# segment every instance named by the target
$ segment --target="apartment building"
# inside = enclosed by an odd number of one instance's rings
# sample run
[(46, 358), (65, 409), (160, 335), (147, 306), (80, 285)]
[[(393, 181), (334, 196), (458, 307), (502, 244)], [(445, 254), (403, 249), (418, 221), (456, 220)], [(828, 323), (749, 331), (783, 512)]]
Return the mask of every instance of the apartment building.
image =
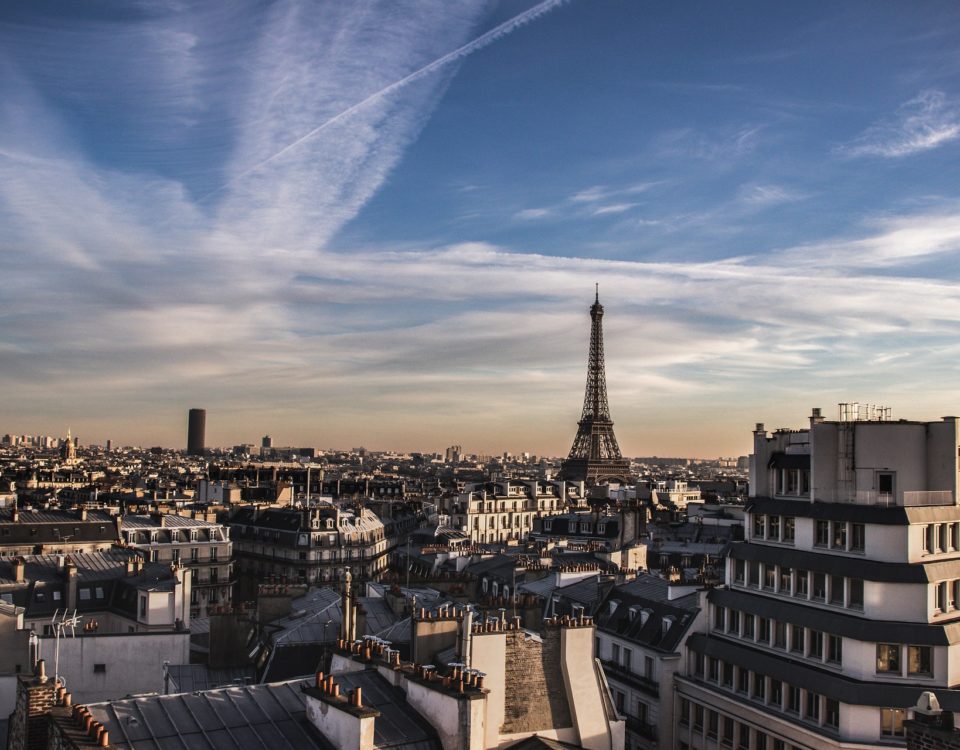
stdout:
[(806, 428), (769, 433), (758, 423), (751, 460), (751, 497), (745, 511), (746, 540), (732, 543), (725, 570), (725, 585), (710, 591), (706, 628), (689, 637), (687, 662), (677, 679), (675, 748), (735, 748), (739, 750), (858, 748), (905, 744), (905, 723), (923, 691), (934, 691), (945, 711), (960, 711), (960, 508), (958, 504), (958, 418), (930, 422), (891, 420), (888, 411), (842, 404), (838, 420), (827, 421), (816, 408)]
[(468, 535), (472, 543), (502, 543), (526, 540), (534, 528), (534, 519), (564, 513), (570, 504), (578, 506), (585, 498), (584, 482), (528, 480), (505, 480), (469, 485), (457, 496), (444, 498), (443, 509), (449, 516), (451, 527)]
[(123, 516), (121, 520), (121, 539), (128, 546), (142, 551), (146, 559), (152, 562), (183, 565), (191, 574), (191, 615), (196, 616), (208, 606), (231, 602), (232, 586), (232, 545), (228, 531), (224, 526), (201, 515), (188, 517), (169, 513), (152, 513), (148, 514)]

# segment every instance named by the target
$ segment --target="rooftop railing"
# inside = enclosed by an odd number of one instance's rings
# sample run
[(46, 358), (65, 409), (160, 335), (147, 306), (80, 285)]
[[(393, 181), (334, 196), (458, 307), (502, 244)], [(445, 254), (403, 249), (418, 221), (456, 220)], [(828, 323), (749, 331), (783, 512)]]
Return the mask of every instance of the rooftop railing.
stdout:
[(898, 493), (886, 493), (873, 490), (850, 491), (834, 490), (814, 490), (814, 500), (822, 502), (829, 502), (888, 507), (950, 506), (955, 504), (954, 494), (952, 490), (920, 491), (906, 491)]

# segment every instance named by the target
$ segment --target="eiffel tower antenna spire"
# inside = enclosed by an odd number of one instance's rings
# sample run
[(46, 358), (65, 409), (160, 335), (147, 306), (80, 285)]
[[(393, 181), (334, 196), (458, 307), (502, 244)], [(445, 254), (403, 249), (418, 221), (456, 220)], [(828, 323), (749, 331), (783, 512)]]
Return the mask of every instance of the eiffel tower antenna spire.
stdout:
[(598, 282), (595, 287), (595, 301), (590, 310), (592, 324), (588, 360), (588, 369), (583, 408), (576, 437), (567, 459), (563, 462), (562, 471), (564, 479), (583, 480), (590, 484), (596, 484), (604, 480), (626, 481), (629, 475), (629, 462), (623, 459), (613, 430), (613, 422), (610, 415), (606, 386), (602, 322), (604, 308), (599, 302)]

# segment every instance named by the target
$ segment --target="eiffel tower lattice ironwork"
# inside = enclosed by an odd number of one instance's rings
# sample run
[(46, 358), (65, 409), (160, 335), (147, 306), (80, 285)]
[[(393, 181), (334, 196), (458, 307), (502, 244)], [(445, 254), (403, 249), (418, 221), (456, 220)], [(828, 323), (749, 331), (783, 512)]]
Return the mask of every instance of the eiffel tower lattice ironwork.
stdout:
[(606, 480), (626, 481), (629, 475), (629, 462), (623, 459), (615, 436), (607, 397), (604, 356), (602, 322), (604, 310), (599, 301), (598, 285), (595, 301), (590, 310), (592, 323), (585, 396), (581, 418), (578, 424), (578, 430), (568, 457), (562, 464), (563, 478), (571, 480), (584, 480), (590, 485)]

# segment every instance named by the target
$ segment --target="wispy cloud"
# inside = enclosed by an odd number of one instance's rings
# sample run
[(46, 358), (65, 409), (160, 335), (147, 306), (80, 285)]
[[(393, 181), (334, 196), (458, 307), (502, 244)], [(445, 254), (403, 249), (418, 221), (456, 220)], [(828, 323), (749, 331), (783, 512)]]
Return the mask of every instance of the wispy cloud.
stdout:
[(898, 158), (934, 149), (960, 138), (960, 107), (941, 90), (924, 90), (916, 97), (903, 104), (894, 116), (873, 125), (852, 141), (838, 148), (839, 153), (848, 157), (876, 156), (886, 158)]

